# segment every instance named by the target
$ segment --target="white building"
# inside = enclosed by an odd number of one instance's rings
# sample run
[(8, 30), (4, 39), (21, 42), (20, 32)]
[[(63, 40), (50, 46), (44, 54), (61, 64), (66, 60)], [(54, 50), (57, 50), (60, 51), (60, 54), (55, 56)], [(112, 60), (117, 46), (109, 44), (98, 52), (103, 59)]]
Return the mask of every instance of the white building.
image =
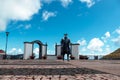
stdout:
[(34, 45), (35, 43), (39, 45), (39, 59), (43, 59), (41, 58), (47, 55), (47, 44), (43, 44), (41, 41), (37, 40), (34, 41), (30, 42), (24, 42), (24, 54), (23, 59), (30, 59), (30, 56), (34, 55), (33, 54)]
[[(46, 59), (55, 60), (57, 59), (57, 56), (61, 56), (61, 45), (57, 45), (56, 43), (55, 48), (55, 55), (47, 55), (47, 44), (43, 44), (41, 41), (37, 40), (30, 42), (24, 42), (24, 54), (23, 59), (30, 59), (30, 56), (34, 55), (33, 54), (34, 45), (36, 42), (39, 46), (39, 59), (41, 59), (46, 56), (48, 58)], [(71, 53), (73, 57), (75, 57), (76, 60), (80, 59), (79, 58), (79, 45), (81, 44), (71, 44), (71, 48), (70, 46), (71, 50)]]
[[(75, 57), (76, 60), (80, 59), (79, 58), (79, 45), (81, 44), (76, 43), (78, 44), (71, 44), (71, 48), (70, 46), (71, 50), (71, 53), (73, 57)], [(61, 54), (61, 45), (57, 45), (56, 43), (56, 56), (60, 56)]]

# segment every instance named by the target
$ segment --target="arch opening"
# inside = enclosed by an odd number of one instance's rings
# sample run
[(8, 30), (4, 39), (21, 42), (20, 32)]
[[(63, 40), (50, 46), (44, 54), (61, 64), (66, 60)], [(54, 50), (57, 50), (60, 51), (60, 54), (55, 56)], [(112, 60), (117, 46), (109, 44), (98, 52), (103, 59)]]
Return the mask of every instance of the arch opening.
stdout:
[(38, 44), (39, 48), (38, 46), (38, 51), (39, 57), (37, 58), (42, 59), (42, 47), (43, 43), (41, 41), (37, 40), (33, 41), (32, 40), (33, 48), (34, 50), (34, 45), (37, 44)]

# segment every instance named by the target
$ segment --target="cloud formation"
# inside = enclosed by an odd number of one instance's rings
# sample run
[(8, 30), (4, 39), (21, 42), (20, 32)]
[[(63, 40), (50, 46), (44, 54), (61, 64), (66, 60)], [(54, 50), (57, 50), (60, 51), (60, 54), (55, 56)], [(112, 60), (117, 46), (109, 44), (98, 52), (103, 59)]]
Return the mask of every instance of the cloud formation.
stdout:
[(36, 48), (32, 51), (36, 54), (40, 53), (39, 52), (39, 48)]
[(109, 54), (111, 51), (110, 46), (108, 45), (106, 45), (105, 52), (104, 54)]
[(41, 2), (50, 4), (52, 1), (55, 1), (53, 0), (41, 0)]
[(120, 27), (116, 29), (115, 32), (120, 35)]
[(8, 54), (15, 55), (19, 54), (23, 54), (23, 53), (22, 49), (18, 48), (20, 49), (15, 48), (12, 48), (8, 53)]
[(118, 46), (119, 48), (120, 44), (120, 36), (117, 37), (112, 39), (113, 43), (114, 41), (115, 46)]
[(105, 35), (100, 38), (105, 42), (107, 42), (107, 39), (111, 37), (111, 36), (110, 32), (107, 32), (104, 34)]
[(95, 1), (93, 0), (78, 0), (82, 3), (86, 3), (88, 8), (92, 7), (95, 3)]
[[(81, 40), (83, 39), (76, 41), (79, 43), (81, 44), (79, 45), (83, 45), (80, 47), (80, 54), (88, 54), (86, 55), (91, 54), (88, 52), (94, 53), (95, 55), (95, 53), (99, 55), (100, 53), (100, 55), (104, 55), (108, 54), (112, 52), (116, 49), (120, 47), (120, 27), (118, 27), (118, 28), (111, 32), (107, 31), (108, 32), (104, 32), (106, 33), (100, 38), (101, 37), (97, 38), (92, 38), (89, 42), (89, 44), (86, 44), (85, 41), (87, 40)], [(85, 44), (87, 45), (84, 45)]]
[(4, 31), (5, 30), (8, 23), (9, 22), (12, 20), (19, 21), (20, 20), (21, 21), (30, 20), (33, 15), (37, 13), (38, 13), (39, 9), (41, 9), (41, 5), (40, 0), (0, 0), (0, 6), (3, 6), (1, 7), (0, 8), (0, 31)]
[(63, 7), (67, 7), (68, 5), (72, 3), (72, 0), (60, 0)]
[(50, 17), (55, 17), (56, 16), (56, 12), (52, 12), (44, 11), (42, 15), (42, 17), (43, 21), (47, 21)]
[(77, 43), (78, 43), (82, 46), (83, 46), (87, 44), (85, 39), (81, 39), (83, 40), (78, 40)]
[(87, 47), (89, 50), (94, 51), (100, 51), (101, 53), (102, 49), (103, 45), (104, 47), (104, 43), (98, 38), (93, 38), (89, 43)]
[(53, 50), (48, 49), (47, 52), (48, 55), (55, 55), (55, 51)]
[(110, 32), (106, 32), (105, 35), (106, 38), (109, 38), (110, 36)]
[(31, 24), (29, 24), (25, 26), (25, 29), (27, 29), (31, 28)]

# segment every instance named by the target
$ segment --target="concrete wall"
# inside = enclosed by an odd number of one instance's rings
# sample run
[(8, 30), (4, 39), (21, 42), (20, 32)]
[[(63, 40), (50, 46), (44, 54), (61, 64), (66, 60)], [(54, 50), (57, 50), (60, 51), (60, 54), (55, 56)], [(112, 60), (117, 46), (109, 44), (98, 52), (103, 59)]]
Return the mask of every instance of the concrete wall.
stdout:
[(46, 45), (42, 45), (42, 56), (46, 55), (47, 51), (46, 52), (47, 46)]
[[(79, 44), (71, 44), (71, 48), (70, 46), (72, 54), (75, 58), (75, 59), (79, 59)], [(57, 51), (57, 56), (60, 55), (61, 55), (61, 45), (57, 45), (57, 49), (56, 47)]]
[(32, 43), (24, 43), (24, 54), (23, 59), (29, 59), (32, 54), (32, 50), (33, 46)]
[(79, 59), (79, 45), (73, 45), (75, 44), (71, 45), (72, 49), (71, 51), (73, 56), (76, 58), (74, 59)]
[[(29, 42), (24, 42), (24, 54), (23, 59), (29, 59), (32, 54), (34, 48), (32, 47), (34, 46), (33, 43)], [(41, 45), (42, 49), (42, 56), (47, 55), (47, 51), (46, 48), (47, 50), (47, 45)]]
[[(46, 52), (47, 46), (46, 45), (42, 45), (42, 56), (46, 55), (48, 56), (47, 57), (47, 59), (54, 59), (52, 60), (58, 59), (56, 57), (60, 55), (61, 55), (61, 45), (57, 45), (56, 48), (57, 53), (56, 51), (57, 55), (52, 56), (50, 55), (51, 56), (48, 55), (47, 54), (47, 50)], [(29, 59), (32, 54), (33, 48), (33, 44), (28, 42), (27, 42), (25, 43), (24, 44), (24, 55), (23, 59)], [(71, 47), (72, 51), (71, 49), (72, 55), (76, 58), (74, 59), (79, 59), (79, 44), (72, 44)]]
[(50, 60), (56, 60), (57, 59), (55, 55), (47, 55), (47, 59)]
[(57, 51), (57, 56), (61, 55), (61, 45), (57, 45), (57, 49), (56, 47)]

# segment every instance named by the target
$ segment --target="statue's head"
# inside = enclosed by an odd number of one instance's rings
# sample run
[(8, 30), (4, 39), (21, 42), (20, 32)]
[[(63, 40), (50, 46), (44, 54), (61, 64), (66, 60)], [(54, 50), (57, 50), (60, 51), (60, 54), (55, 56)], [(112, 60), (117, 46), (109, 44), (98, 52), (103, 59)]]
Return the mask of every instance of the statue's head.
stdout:
[(64, 39), (67, 39), (67, 34), (68, 36), (67, 32), (65, 35), (64, 33)]

